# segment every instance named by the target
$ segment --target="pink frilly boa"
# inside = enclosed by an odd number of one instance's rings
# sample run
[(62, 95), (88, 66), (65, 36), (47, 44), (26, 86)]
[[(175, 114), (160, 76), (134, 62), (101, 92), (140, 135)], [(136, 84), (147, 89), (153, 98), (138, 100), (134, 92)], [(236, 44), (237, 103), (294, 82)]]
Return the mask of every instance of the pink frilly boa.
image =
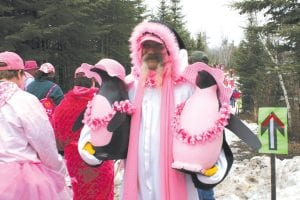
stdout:
[(86, 111), (84, 115), (83, 123), (88, 125), (92, 130), (96, 130), (102, 127), (106, 127), (110, 121), (116, 113), (117, 112), (132, 114), (134, 111), (135, 110), (133, 105), (128, 101), (130, 100), (124, 100), (126, 101), (115, 102), (113, 103), (111, 111), (105, 116), (101, 118), (96, 117), (92, 118), (91, 116), (92, 108), (93, 110), (91, 101), (88, 102)]
[(224, 128), (228, 123), (228, 118), (229, 120), (231, 111), (230, 113), (231, 108), (229, 104), (225, 103), (223, 103), (220, 109), (219, 116), (219, 118), (214, 122), (215, 126), (212, 127), (207, 130), (202, 132), (195, 135), (193, 135), (189, 133), (181, 127), (180, 123), (180, 119), (181, 113), (184, 107), (186, 102), (183, 102), (177, 106), (175, 111), (175, 115), (172, 121), (172, 126), (175, 132), (175, 137), (184, 143), (190, 144), (193, 145), (197, 143), (203, 143), (207, 141), (211, 141), (215, 138), (219, 136), (220, 133), (221, 135)]

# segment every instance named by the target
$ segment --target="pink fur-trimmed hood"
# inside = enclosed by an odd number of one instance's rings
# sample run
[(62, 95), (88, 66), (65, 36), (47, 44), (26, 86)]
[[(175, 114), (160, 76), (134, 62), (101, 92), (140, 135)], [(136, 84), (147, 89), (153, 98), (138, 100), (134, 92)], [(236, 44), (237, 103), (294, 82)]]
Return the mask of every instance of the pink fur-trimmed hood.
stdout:
[(180, 59), (180, 48), (175, 33), (169, 28), (165, 25), (157, 22), (143, 22), (135, 27), (129, 40), (130, 44), (130, 49), (131, 53), (130, 55), (133, 65), (131, 74), (136, 78), (138, 78), (140, 74), (140, 70), (142, 63), (142, 58), (141, 45), (143, 38), (147, 35), (153, 35), (159, 38), (167, 50), (168, 55), (171, 62), (172, 70), (171, 68), (172, 73), (172, 77), (176, 79), (178, 76), (181, 63)]

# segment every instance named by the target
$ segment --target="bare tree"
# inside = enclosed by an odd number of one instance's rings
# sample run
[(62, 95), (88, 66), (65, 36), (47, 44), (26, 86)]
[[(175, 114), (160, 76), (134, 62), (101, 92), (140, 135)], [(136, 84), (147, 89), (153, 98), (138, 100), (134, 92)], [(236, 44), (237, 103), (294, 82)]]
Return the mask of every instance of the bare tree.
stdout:
[(268, 48), (261, 35), (260, 34), (260, 38), (264, 47), (269, 55), (272, 61), (275, 65), (275, 69), (277, 73), (280, 85), (283, 92), (284, 97), (287, 108), (288, 116), (288, 123), (289, 127), (292, 127), (291, 107), (290, 105), (289, 98), (284, 82), (282, 74), (280, 73), (278, 60), (276, 55), (274, 56)]

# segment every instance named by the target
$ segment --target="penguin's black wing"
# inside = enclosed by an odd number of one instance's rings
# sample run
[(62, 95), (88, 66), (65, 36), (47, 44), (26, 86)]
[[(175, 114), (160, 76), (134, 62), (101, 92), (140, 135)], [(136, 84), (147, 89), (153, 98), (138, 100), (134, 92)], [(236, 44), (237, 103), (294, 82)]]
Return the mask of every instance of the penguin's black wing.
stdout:
[(80, 114), (73, 125), (72, 130), (72, 132), (76, 132), (78, 130), (83, 127), (84, 123), (83, 125), (82, 121), (84, 117), (84, 114), (86, 109), (84, 109)]
[(122, 123), (123, 123), (127, 116), (127, 114), (125, 113), (117, 112), (114, 116), (110, 121), (107, 127), (107, 130), (111, 132), (113, 132), (119, 128)]
[[(259, 140), (255, 134), (238, 118), (235, 116), (231, 114), (229, 119), (228, 122), (229, 124), (225, 127), (230, 130), (252, 148), (257, 151), (261, 146), (261, 144)], [(197, 86), (201, 88), (201, 89), (209, 87), (215, 84), (216, 84), (216, 82), (212, 75), (205, 71), (199, 71), (198, 74), (196, 81)]]
[(228, 121), (228, 125), (225, 127), (231, 131), (247, 144), (252, 148), (255, 150), (256, 150), (260, 149), (261, 145), (261, 143), (257, 136), (238, 118), (235, 115), (231, 114), (230, 113), (230, 117)]

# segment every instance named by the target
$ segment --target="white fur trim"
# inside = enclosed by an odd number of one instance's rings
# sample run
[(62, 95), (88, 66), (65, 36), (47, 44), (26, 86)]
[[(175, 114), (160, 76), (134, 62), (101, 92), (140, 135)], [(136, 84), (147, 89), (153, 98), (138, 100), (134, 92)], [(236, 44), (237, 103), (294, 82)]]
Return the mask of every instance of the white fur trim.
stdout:
[(179, 53), (180, 61), (179, 73), (182, 74), (187, 66), (188, 66), (188, 53), (186, 49), (180, 49)]
[(140, 72), (140, 68), (142, 64), (141, 47), (141, 40), (143, 37), (145, 33), (152, 33), (158, 36), (163, 42), (167, 50), (168, 50), (170, 59), (171, 59), (172, 65), (175, 69), (172, 69), (173, 76), (175, 77), (178, 75), (181, 64), (179, 53), (179, 45), (177, 41), (177, 39), (174, 33), (166, 26), (162, 24), (155, 22), (142, 22), (135, 27), (129, 40), (130, 44), (130, 48), (131, 52), (130, 56), (132, 60), (133, 67), (132, 71), (133, 75), (137, 78), (138, 77)]

